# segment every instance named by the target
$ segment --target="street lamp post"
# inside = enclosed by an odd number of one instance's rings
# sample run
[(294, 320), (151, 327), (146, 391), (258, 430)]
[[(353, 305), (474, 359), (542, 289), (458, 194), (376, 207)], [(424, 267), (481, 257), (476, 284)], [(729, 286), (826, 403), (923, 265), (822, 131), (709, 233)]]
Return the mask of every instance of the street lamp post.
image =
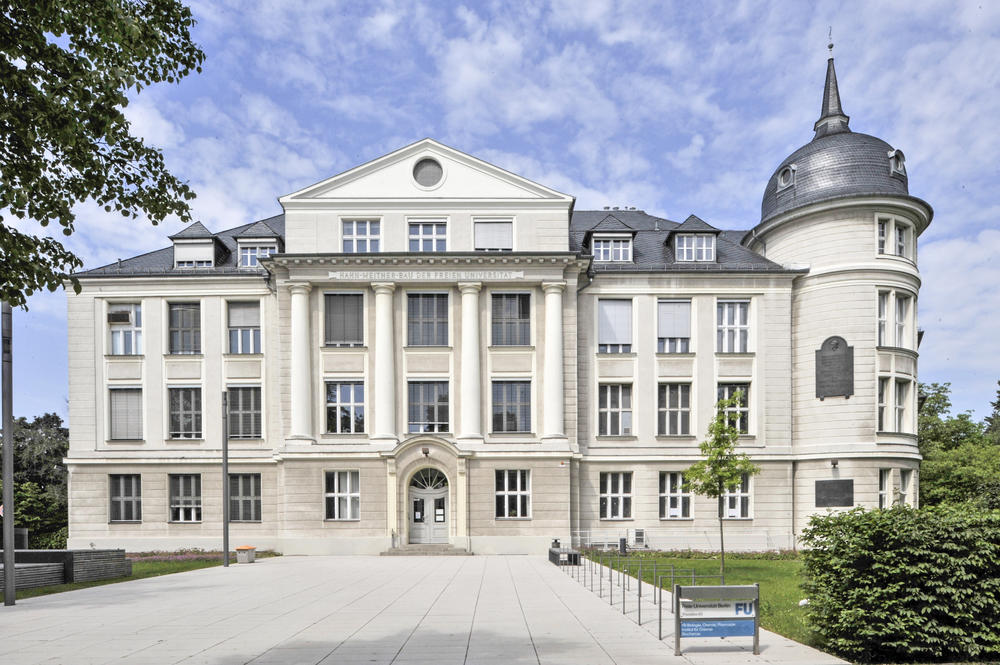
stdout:
[(0, 311), (2, 322), (2, 387), (3, 469), (2, 467), (3, 485), (2, 497), (3, 511), (3, 527), (4, 603), (7, 607), (15, 605), (15, 557), (14, 524), (15, 514), (13, 472), (14, 452), (12, 398), (12, 310), (9, 303), (3, 302)]

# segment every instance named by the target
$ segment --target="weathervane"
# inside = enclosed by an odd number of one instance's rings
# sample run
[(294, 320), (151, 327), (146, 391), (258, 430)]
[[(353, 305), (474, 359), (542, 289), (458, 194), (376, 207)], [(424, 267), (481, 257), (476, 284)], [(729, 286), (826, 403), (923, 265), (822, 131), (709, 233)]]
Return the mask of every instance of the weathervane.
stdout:
[(834, 45), (832, 41), (832, 26), (830, 26), (829, 29), (828, 38), (829, 40), (828, 47), (830, 54), (831, 58)]

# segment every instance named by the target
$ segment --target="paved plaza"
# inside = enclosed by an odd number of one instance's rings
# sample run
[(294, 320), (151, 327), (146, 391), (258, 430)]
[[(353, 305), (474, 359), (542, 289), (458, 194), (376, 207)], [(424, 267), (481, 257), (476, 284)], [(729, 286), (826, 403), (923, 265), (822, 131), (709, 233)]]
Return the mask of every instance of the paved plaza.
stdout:
[(0, 607), (0, 661), (6, 665), (49, 663), (84, 665), (109, 663), (210, 665), (385, 664), (589, 664), (701, 663), (840, 663), (844, 662), (769, 632), (761, 630), (761, 655), (751, 654), (749, 637), (707, 641), (682, 640), (683, 656), (673, 656), (672, 624), (664, 617), (664, 642), (658, 642), (655, 606), (644, 596), (643, 626), (636, 625), (634, 587), (629, 591), (629, 615), (609, 604), (606, 591), (603, 599), (540, 556), (474, 556), (470, 557), (284, 557), (261, 560), (251, 565), (212, 568), (22, 600), (14, 608)]

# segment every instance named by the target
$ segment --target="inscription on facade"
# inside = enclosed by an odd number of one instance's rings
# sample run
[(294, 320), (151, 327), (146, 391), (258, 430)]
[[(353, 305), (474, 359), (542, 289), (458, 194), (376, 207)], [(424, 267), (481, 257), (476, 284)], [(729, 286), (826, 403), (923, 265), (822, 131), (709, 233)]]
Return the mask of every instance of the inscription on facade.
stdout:
[(332, 271), (328, 273), (330, 279), (349, 281), (484, 281), (524, 279), (524, 271), (502, 270), (467, 271), (463, 270), (422, 270), (414, 271), (392, 270), (380, 270), (376, 271)]
[(854, 492), (853, 479), (836, 479), (832, 480), (819, 480), (815, 481), (815, 507), (852, 507), (854, 504)]
[(826, 339), (821, 346), (815, 353), (816, 397), (823, 401), (826, 397), (841, 396), (848, 398), (854, 393), (854, 350), (842, 337), (833, 336)]

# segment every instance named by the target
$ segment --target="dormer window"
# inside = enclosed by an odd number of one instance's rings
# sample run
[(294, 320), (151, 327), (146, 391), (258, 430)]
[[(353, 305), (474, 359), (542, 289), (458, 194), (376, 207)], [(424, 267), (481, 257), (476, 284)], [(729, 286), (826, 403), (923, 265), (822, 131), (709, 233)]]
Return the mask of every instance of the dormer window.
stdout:
[(897, 175), (906, 176), (905, 163), (905, 157), (901, 150), (893, 150), (888, 152), (890, 171), (890, 175)]
[(675, 242), (675, 260), (679, 262), (706, 262), (715, 260), (715, 234), (677, 234)]
[(191, 269), (200, 268), (212, 268), (214, 263), (212, 260), (180, 260), (176, 262), (176, 268), (187, 268)]
[(601, 236), (595, 236), (593, 240), (593, 256), (595, 261), (602, 262), (632, 262), (632, 236), (613, 236), (603, 235)]
[(781, 191), (790, 187), (795, 184), (796, 165), (792, 164), (787, 166), (786, 166), (779, 171), (777, 178), (777, 191)]
[(245, 268), (255, 268), (260, 266), (258, 260), (269, 256), (276, 253), (276, 246), (272, 245), (248, 246), (240, 245), (240, 267)]

